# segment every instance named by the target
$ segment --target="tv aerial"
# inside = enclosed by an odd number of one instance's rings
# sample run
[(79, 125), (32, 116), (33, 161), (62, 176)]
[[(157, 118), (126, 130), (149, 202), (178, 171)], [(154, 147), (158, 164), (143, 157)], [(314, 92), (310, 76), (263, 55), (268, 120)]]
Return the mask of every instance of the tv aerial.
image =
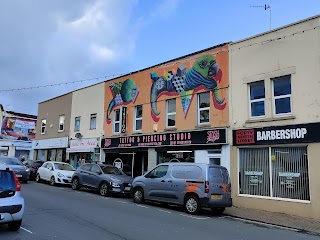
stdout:
[(261, 5), (251, 6), (249, 7), (258, 8), (263, 8), (264, 10), (268, 10), (269, 8), (269, 12), (270, 24), (270, 31), (271, 29), (271, 24), (272, 26), (271, 22), (272, 24), (271, 10), (271, 6), (266, 4), (265, 5)]

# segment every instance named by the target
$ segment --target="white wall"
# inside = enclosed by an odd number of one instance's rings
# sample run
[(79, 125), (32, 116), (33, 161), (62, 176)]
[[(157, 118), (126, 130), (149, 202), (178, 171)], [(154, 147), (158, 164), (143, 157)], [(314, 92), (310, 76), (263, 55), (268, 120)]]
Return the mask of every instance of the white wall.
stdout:
[[(104, 82), (99, 84), (95, 85), (75, 91), (72, 96), (71, 120), (70, 121), (70, 138), (75, 139), (75, 134), (74, 130), (75, 122), (75, 117), (81, 117), (80, 124), (80, 133), (84, 136), (81, 138), (90, 138), (99, 137), (104, 134), (103, 128), (104, 114)], [(90, 130), (90, 114), (97, 114), (96, 129)]]

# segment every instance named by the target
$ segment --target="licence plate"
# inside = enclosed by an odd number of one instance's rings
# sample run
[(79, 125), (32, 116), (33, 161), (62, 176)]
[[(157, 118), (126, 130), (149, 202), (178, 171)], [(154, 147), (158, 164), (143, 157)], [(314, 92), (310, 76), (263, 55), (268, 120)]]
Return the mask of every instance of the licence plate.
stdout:
[(19, 174), (16, 174), (16, 175), (18, 178), (23, 176)]
[(124, 190), (126, 190), (126, 191), (131, 189), (129, 188), (131, 187), (125, 187)]
[(211, 195), (211, 199), (221, 199), (222, 196), (220, 195)]

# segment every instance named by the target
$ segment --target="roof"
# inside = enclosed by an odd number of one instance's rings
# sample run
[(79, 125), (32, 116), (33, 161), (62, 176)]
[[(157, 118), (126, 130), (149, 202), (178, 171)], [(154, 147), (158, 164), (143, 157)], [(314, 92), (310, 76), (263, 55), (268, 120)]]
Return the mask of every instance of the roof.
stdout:
[(27, 118), (31, 119), (35, 119), (36, 121), (37, 117), (36, 115), (33, 115), (22, 113), (11, 111), (5, 111), (6, 113), (19, 117)]

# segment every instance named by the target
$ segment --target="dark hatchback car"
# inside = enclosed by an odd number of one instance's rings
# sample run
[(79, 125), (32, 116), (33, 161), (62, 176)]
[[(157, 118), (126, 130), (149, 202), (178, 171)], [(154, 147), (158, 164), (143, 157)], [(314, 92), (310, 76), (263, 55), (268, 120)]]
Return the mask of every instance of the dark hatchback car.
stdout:
[(20, 160), (15, 157), (0, 156), (0, 163), (2, 163), (6, 165), (12, 169), (15, 173), (21, 183), (22, 182), (27, 183), (30, 177), (30, 170), (26, 166), (22, 164)]
[(30, 180), (34, 180), (36, 177), (37, 172), (40, 166), (41, 167), (43, 165), (44, 161), (40, 160), (27, 160), (23, 162), (24, 165), (29, 168), (30, 172)]
[(91, 188), (99, 190), (100, 195), (105, 196), (109, 193), (116, 193), (125, 194), (130, 197), (130, 190), (133, 178), (127, 175), (120, 169), (112, 165), (96, 164), (85, 164), (77, 169), (72, 178), (72, 189), (76, 190), (80, 188), (80, 187), (84, 187)]

